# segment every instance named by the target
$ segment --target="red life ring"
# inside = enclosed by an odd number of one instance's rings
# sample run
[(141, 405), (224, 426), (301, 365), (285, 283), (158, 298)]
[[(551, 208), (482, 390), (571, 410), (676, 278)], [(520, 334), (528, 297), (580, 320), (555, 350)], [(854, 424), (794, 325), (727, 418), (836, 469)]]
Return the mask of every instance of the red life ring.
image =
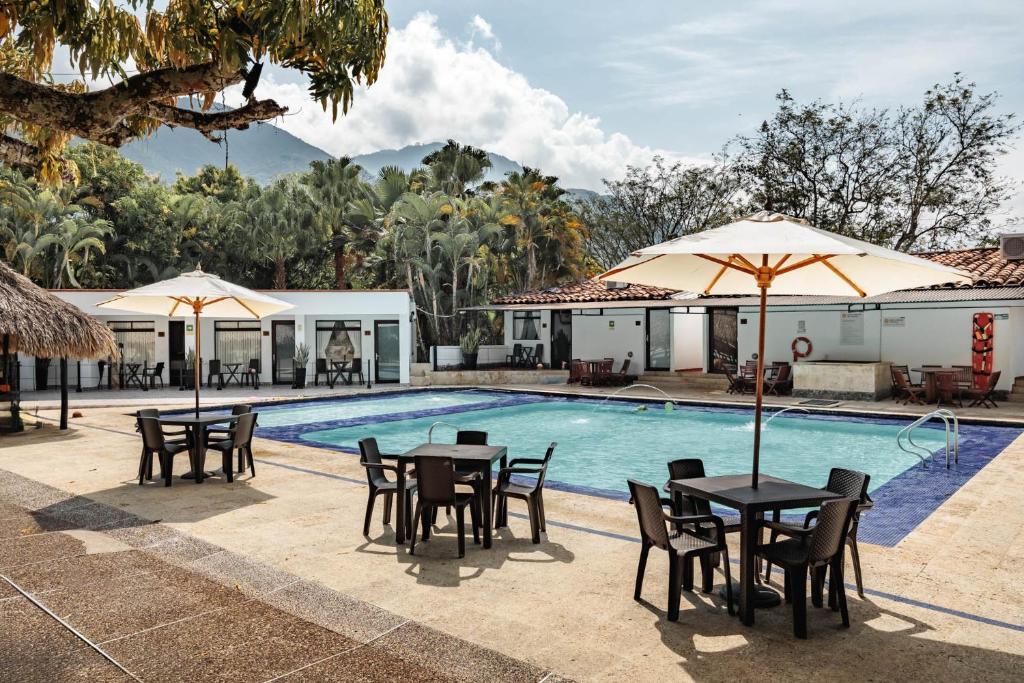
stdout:
[[(793, 361), (795, 362), (800, 358), (809, 356), (813, 350), (813, 346), (811, 340), (806, 337), (801, 336), (795, 338), (791, 344), (791, 350), (793, 354)], [(806, 349), (803, 351), (798, 350), (798, 346), (801, 342), (806, 345)]]

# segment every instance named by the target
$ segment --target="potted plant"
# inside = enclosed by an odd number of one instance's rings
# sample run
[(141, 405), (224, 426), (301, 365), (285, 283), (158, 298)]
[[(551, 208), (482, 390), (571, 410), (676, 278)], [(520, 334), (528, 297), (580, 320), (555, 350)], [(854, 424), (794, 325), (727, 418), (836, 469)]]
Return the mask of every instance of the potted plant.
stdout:
[(293, 358), (294, 364), (294, 379), (292, 389), (301, 389), (305, 387), (307, 366), (309, 358), (309, 347), (303, 343), (296, 344)]
[(475, 370), (477, 366), (478, 354), (481, 336), (481, 331), (477, 328), (472, 328), (461, 337), (460, 346), (463, 362), (463, 369)]

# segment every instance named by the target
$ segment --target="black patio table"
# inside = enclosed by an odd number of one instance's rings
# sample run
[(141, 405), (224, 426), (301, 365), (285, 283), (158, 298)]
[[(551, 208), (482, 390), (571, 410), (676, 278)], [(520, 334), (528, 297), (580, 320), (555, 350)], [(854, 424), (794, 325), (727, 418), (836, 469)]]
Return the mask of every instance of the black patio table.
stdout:
[(212, 472), (205, 472), (206, 439), (208, 426), (215, 424), (227, 423), (232, 424), (237, 421), (238, 416), (229, 414), (223, 414), (201, 413), (197, 416), (192, 413), (185, 415), (161, 415), (159, 419), (161, 426), (180, 426), (185, 427), (188, 441), (191, 445), (191, 462), (195, 463), (193, 471), (181, 476), (185, 479), (194, 478), (197, 484), (202, 483), (205, 476), (212, 476)]
[(139, 374), (144, 365), (140, 363), (132, 363), (131, 362), (123, 364), (128, 373), (128, 375), (124, 382), (123, 388), (127, 388), (133, 383), (137, 384), (145, 392), (147, 389)]
[(704, 499), (739, 511), (741, 519), (740, 557), (741, 575), (739, 598), (739, 616), (745, 625), (753, 625), (755, 601), (755, 552), (760, 534), (759, 524), (764, 512), (821, 505), (823, 501), (841, 497), (828, 491), (765, 475), (759, 476), (757, 489), (750, 487), (750, 474), (670, 480), (669, 487), (671, 491)]
[(233, 379), (240, 388), (242, 385), (241, 377), (239, 371), (243, 364), (244, 363), (224, 363), (222, 367), (226, 368), (229, 374), (228, 378), (224, 381), (223, 386), (228, 386)]
[(345, 377), (345, 372), (349, 371), (349, 361), (331, 361), (333, 372), (329, 382), (330, 387), (333, 388), (340, 378), (346, 385), (351, 385), (352, 383), (351, 379)]
[(483, 489), (481, 498), (483, 525), (483, 548), (490, 548), (492, 544), (492, 469), (495, 462), (499, 462), (502, 468), (507, 467), (507, 448), (503, 446), (493, 446), (438, 444), (427, 443), (420, 445), (401, 455), (382, 455), (382, 458), (397, 458), (398, 476), (396, 527), (396, 542), (400, 544), (405, 543), (405, 474), (406, 466), (412, 464), (416, 456), (450, 457), (454, 459), (456, 467), (465, 470), (472, 470), (481, 473)]

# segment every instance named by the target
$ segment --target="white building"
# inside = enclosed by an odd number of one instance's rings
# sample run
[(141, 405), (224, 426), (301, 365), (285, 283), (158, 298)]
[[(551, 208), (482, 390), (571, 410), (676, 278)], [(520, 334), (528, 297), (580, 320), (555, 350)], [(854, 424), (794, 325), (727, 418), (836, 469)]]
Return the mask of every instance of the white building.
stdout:
[[(414, 347), (411, 298), (407, 290), (264, 290), (270, 295), (294, 305), (293, 309), (259, 320), (200, 318), (202, 381), (206, 382), (210, 359), (220, 360), (226, 377), (229, 373), (223, 366), (238, 363), (244, 368), (255, 360), (262, 383), (291, 384), (294, 378), (296, 344), (303, 343), (308, 347), (307, 382), (312, 384), (318, 361), (356, 358), (365, 378), (375, 383), (409, 383), (410, 367)], [(96, 304), (109, 299), (120, 290), (52, 290), (56, 295), (111, 326), (122, 349), (124, 361), (151, 367), (164, 362), (163, 382), (178, 385), (188, 351), (195, 349), (194, 319), (117, 312), (108, 308), (96, 308)], [(71, 364), (69, 383), (87, 388), (96, 386), (101, 380), (96, 361)], [(36, 388), (35, 359), (21, 357), (22, 390)], [(56, 384), (57, 363), (52, 363), (48, 373), (49, 387)]]
[[(804, 296), (770, 296), (766, 327), (766, 361), (794, 361), (792, 346), (798, 336), (811, 341), (810, 361), (884, 361), (914, 367), (924, 364), (947, 365), (972, 365), (973, 318), (976, 313), (992, 313), (994, 318), (994, 370), (1002, 370), (998, 389), (1010, 390), (1016, 376), (1024, 376), (1024, 261), (1004, 259), (997, 248), (980, 248), (919, 255), (974, 274), (974, 286), (901, 291), (868, 298)], [(543, 345), (543, 361), (556, 368), (571, 359), (614, 358), (616, 369), (629, 356), (632, 373), (657, 370), (719, 372), (723, 364), (735, 365), (753, 357), (757, 340), (757, 297), (703, 297), (634, 285), (611, 285), (589, 281), (496, 299), (488, 309), (505, 311), (505, 345)]]

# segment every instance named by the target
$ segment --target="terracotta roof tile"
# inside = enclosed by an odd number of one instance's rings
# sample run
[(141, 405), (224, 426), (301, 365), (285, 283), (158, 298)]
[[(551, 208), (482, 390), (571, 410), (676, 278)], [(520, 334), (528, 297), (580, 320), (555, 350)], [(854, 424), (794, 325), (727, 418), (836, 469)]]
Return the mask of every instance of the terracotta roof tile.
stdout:
[(673, 290), (634, 284), (629, 284), (621, 288), (613, 289), (607, 288), (604, 283), (593, 280), (586, 280), (581, 282), (557, 286), (541, 290), (536, 290), (497, 298), (491, 303), (498, 304), (580, 303), (609, 301), (648, 300), (666, 299), (677, 291)]
[(998, 248), (990, 247), (920, 253), (914, 255), (934, 261), (943, 265), (960, 269), (972, 274), (974, 278), (974, 287), (991, 287), (1018, 286), (1024, 284), (1024, 261), (1008, 261), (1003, 258)]

